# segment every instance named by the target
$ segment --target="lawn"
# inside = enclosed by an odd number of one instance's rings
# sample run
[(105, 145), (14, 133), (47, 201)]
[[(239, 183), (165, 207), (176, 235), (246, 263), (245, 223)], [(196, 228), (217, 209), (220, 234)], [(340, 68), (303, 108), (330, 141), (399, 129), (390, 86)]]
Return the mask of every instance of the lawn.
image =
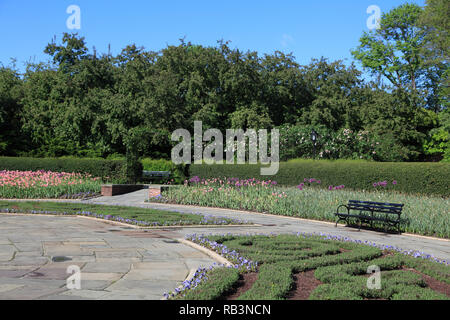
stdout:
[[(193, 280), (184, 283), (183, 287), (165, 296), (174, 299), (211, 300), (221, 299), (260, 300), (310, 299), (315, 300), (368, 300), (372, 299), (395, 300), (408, 300), (412, 299), (427, 300), (443, 299), (447, 301), (450, 297), (450, 267), (446, 261), (436, 262), (426, 256), (417, 257), (384, 247), (379, 247), (372, 244), (364, 244), (346, 239), (335, 240), (330, 237), (300, 234), (271, 236), (264, 235), (242, 236), (225, 235), (208, 237), (192, 235), (188, 239), (221, 254), (235, 264), (234, 267), (219, 267), (207, 269), (199, 269)], [(380, 287), (376, 288), (367, 284), (372, 282), (368, 273), (369, 266), (378, 266), (380, 271)]]
[(207, 216), (196, 214), (190, 214), (177, 212), (152, 209), (123, 206), (113, 206), (86, 204), (53, 202), (43, 201), (39, 202), (33, 201), (0, 201), (0, 212), (7, 213), (55, 214), (56, 215), (81, 215), (122, 222), (143, 226), (166, 226), (189, 225), (216, 225), (245, 224), (246, 222), (235, 219)]
[(347, 203), (350, 199), (382, 202), (401, 203), (405, 205), (402, 214), (401, 230), (405, 232), (446, 238), (450, 238), (450, 202), (448, 198), (409, 194), (404, 194), (393, 191), (385, 191), (382, 186), (384, 182), (380, 182), (381, 186), (378, 190), (371, 186), (366, 190), (357, 191), (345, 189), (345, 186), (340, 185), (325, 189), (315, 187), (320, 181), (313, 179), (303, 182), (296, 187), (279, 187), (275, 181), (260, 181), (253, 179), (242, 180), (230, 178), (225, 180), (220, 179), (192, 180), (189, 185), (173, 187), (163, 193), (162, 197), (150, 199), (151, 201), (226, 208), (241, 210), (245, 210), (326, 221), (336, 221), (334, 213), (338, 205)]

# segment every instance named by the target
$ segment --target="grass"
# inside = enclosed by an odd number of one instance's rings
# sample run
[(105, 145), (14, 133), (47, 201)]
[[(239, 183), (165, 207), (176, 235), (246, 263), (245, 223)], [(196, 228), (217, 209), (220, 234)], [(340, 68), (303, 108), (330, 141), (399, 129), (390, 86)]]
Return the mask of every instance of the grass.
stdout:
[[(373, 299), (402, 300), (432, 300), (437, 299), (448, 300), (449, 296), (429, 288), (422, 275), (427, 275), (444, 284), (450, 285), (450, 266), (427, 259), (417, 258), (397, 252), (355, 242), (330, 240), (322, 236), (301, 235), (255, 236), (211, 236), (207, 238), (193, 235), (189, 239), (219, 253), (226, 251), (225, 257), (230, 258), (230, 253), (235, 252), (231, 256), (240, 257), (245, 256), (253, 265), (258, 264), (258, 277), (252, 287), (239, 296), (239, 300), (284, 300), (294, 287), (294, 274), (314, 269), (314, 277), (321, 282), (309, 295), (310, 300), (354, 300)], [(221, 299), (238, 281), (237, 269), (241, 273), (248, 271), (244, 268), (237, 267), (233, 268), (216, 268), (202, 275), (203, 280), (174, 297), (178, 299)], [(368, 280), (367, 267), (377, 265), (381, 271), (381, 289), (369, 289), (367, 285)]]
[(88, 204), (53, 202), (43, 201), (39, 202), (33, 201), (0, 201), (0, 212), (43, 214), (68, 215), (81, 215), (94, 217), (128, 223), (143, 226), (160, 226), (183, 225), (218, 225), (241, 224), (246, 223), (241, 221), (233, 219), (207, 216), (196, 214), (189, 214), (172, 211), (168, 211), (144, 208), (140, 208), (124, 206), (112, 206)]
[(240, 180), (241, 186), (216, 182), (215, 178), (205, 184), (199, 183), (189, 186), (185, 185), (171, 188), (163, 193), (163, 197), (158, 199), (149, 199), (152, 201), (225, 208), (244, 210), (325, 221), (337, 221), (334, 213), (338, 205), (347, 203), (349, 199), (384, 202), (401, 203), (405, 204), (402, 214), (401, 231), (445, 238), (450, 238), (450, 202), (449, 198), (422, 196), (383, 191), (355, 191), (343, 189), (335, 190), (320, 189), (306, 183), (301, 188), (291, 187), (282, 187), (270, 184), (244, 185), (245, 181)]

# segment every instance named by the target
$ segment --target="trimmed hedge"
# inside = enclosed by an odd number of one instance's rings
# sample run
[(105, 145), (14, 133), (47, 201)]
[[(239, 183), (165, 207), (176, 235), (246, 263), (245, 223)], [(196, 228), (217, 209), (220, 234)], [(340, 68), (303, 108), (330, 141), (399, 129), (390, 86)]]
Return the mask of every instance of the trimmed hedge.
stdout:
[(126, 161), (122, 160), (90, 159), (86, 158), (42, 158), (20, 157), (0, 157), (0, 170), (10, 170), (29, 171), (44, 170), (56, 172), (67, 172), (88, 173), (96, 177), (100, 177), (105, 181), (120, 183), (124, 183), (127, 179), (126, 174)]
[[(330, 186), (344, 185), (348, 189), (373, 191), (375, 188), (372, 183), (387, 181), (386, 187), (377, 186), (377, 189), (395, 190), (399, 192), (430, 195), (449, 196), (450, 164), (446, 163), (392, 162), (377, 162), (342, 160), (333, 161), (325, 160), (293, 160), (286, 162), (280, 162), (278, 174), (271, 176), (260, 176), (260, 164), (251, 165), (251, 164), (234, 165), (220, 164), (211, 165), (203, 164), (190, 166), (190, 177), (197, 176), (201, 178), (234, 177), (242, 179), (252, 178), (276, 181), (279, 185), (294, 186), (304, 182), (304, 178), (314, 178), (320, 180), (320, 184), (313, 183), (314, 187), (328, 188)], [(391, 184), (395, 179), (396, 185)]]

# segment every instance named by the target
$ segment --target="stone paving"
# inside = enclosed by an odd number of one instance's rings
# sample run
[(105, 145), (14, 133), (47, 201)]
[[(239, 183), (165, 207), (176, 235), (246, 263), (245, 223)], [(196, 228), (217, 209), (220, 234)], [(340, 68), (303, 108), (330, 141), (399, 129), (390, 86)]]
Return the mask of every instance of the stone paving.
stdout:
[[(185, 280), (189, 273), (200, 266), (208, 267), (214, 263), (212, 259), (198, 251), (172, 240), (180, 235), (168, 230), (150, 231), (129, 228), (83, 218), (72, 217), (32, 216), (12, 216), (0, 215), (0, 299), (161, 299), (164, 292), (172, 291)], [(74, 265), (79, 266), (81, 273), (81, 289), (67, 289), (67, 278), (71, 276), (67, 268)]]
[[(197, 250), (173, 240), (192, 233), (203, 234), (293, 233), (300, 232), (329, 234), (394, 246), (408, 250), (418, 250), (442, 259), (450, 260), (450, 241), (402, 234), (388, 234), (339, 226), (336, 229), (332, 223), (313, 221), (232, 210), (149, 203), (144, 202), (149, 191), (144, 189), (132, 193), (110, 197), (103, 197), (81, 201), (97, 204), (135, 206), (190, 213), (198, 213), (242, 219), (258, 224), (258, 226), (225, 227), (186, 227), (145, 230), (85, 218), (36, 215), (0, 215), (0, 299), (161, 299), (164, 292), (172, 291), (185, 280), (189, 273), (201, 266), (207, 267), (216, 262)], [(68, 289), (66, 279), (71, 276), (67, 271), (68, 266), (77, 265), (81, 271), (81, 289)]]

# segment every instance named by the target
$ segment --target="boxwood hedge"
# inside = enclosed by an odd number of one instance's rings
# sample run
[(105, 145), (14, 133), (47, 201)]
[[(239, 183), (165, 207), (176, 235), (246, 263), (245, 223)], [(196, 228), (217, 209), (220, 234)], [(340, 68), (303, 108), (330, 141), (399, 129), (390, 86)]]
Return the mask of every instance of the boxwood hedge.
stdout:
[[(362, 190), (371, 190), (375, 189), (372, 183), (387, 181), (387, 186), (375, 188), (390, 189), (400, 192), (432, 195), (449, 196), (450, 163), (375, 162), (346, 160), (329, 161), (325, 160), (292, 160), (287, 162), (280, 162), (278, 174), (271, 176), (260, 176), (260, 164), (247, 164), (237, 165), (217, 164), (211, 165), (203, 164), (190, 166), (190, 177), (197, 176), (203, 178), (226, 177), (234, 177), (243, 179), (250, 178), (256, 178), (262, 180), (274, 180), (280, 185), (295, 186), (303, 182), (305, 178), (314, 178), (320, 180), (320, 184), (313, 185), (324, 189), (330, 186), (344, 185), (347, 189)], [(391, 183), (395, 180), (396, 184)]]
[(100, 177), (105, 181), (120, 183), (126, 182), (126, 160), (87, 159), (83, 158), (42, 158), (20, 157), (0, 157), (0, 170), (14, 170), (27, 171), (46, 170), (56, 172), (66, 172), (89, 173), (96, 177)]

